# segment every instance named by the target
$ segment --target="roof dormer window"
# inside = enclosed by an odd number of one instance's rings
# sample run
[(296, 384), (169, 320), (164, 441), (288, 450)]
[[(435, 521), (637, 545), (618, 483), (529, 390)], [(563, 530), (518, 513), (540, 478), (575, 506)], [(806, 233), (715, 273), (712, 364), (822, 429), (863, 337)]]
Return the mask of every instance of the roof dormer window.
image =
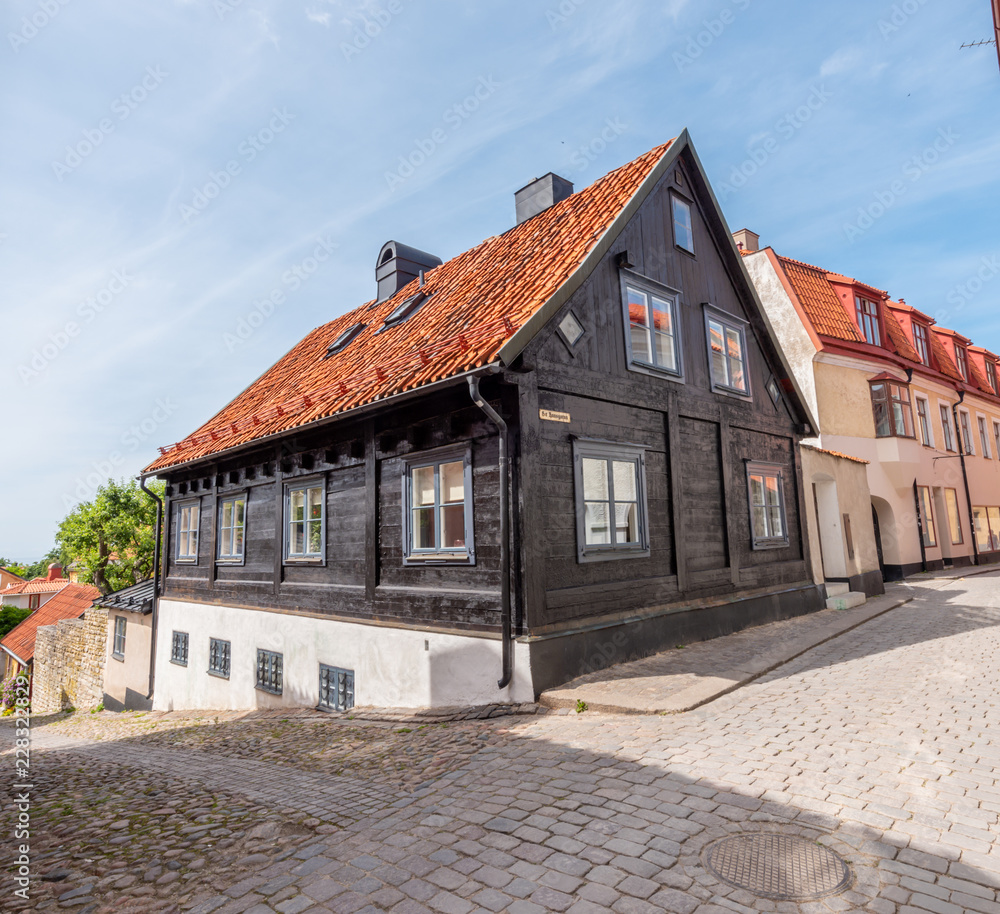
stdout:
[(930, 355), (929, 334), (928, 327), (915, 321), (912, 324), (914, 345), (921, 362), (926, 365), (930, 366)]
[(866, 341), (870, 344), (876, 346), (881, 346), (881, 337), (878, 307), (877, 303), (856, 295), (856, 305), (858, 325)]
[(380, 333), (402, 323), (415, 313), (425, 301), (429, 299), (431, 293), (427, 293), (420, 291), (414, 295), (407, 298), (390, 313), (386, 318), (382, 326), (376, 333)]
[(986, 369), (987, 379), (991, 389), (994, 394), (1000, 394), (1000, 389), (998, 389), (998, 383), (996, 363), (988, 359), (986, 361)]
[(958, 369), (961, 376), (964, 381), (968, 382), (969, 378), (968, 358), (965, 348), (956, 342), (954, 345), (954, 350)]
[(357, 323), (343, 331), (328, 348), (324, 358), (327, 358), (346, 349), (367, 325), (362, 323)]

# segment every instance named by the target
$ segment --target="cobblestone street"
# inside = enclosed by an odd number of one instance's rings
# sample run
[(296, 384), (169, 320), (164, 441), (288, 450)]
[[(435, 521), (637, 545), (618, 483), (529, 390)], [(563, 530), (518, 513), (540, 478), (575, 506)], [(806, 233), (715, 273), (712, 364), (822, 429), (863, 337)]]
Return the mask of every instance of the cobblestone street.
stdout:
[[(540, 914), (544, 911), (705, 914), (739, 911), (815, 912), (861, 910), (887, 914), (1000, 914), (1000, 698), (1000, 576), (989, 574), (911, 587), (912, 602), (879, 616), (695, 711), (672, 715), (617, 715), (563, 711), (485, 721), (417, 724), (315, 719), (150, 721), (139, 715), (74, 715), (66, 721), (36, 725), (33, 744), (33, 864), (36, 873), (31, 904), (4, 910), (253, 912), (286, 914), (366, 911)], [(768, 900), (722, 882), (704, 864), (703, 852), (721, 837), (751, 832), (806, 837), (841, 854), (854, 874), (847, 890), (811, 901)]]

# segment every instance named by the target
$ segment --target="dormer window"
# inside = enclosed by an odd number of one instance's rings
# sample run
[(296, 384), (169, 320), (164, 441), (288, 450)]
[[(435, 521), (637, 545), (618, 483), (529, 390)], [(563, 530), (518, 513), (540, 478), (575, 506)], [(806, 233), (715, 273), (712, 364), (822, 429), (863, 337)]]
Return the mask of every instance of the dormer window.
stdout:
[(878, 306), (876, 302), (857, 296), (856, 301), (857, 318), (859, 327), (866, 341), (870, 344), (876, 346), (881, 346), (881, 337), (878, 310)]
[(362, 323), (357, 323), (343, 331), (328, 348), (324, 359), (345, 350), (367, 325)]
[(988, 360), (986, 362), (986, 369), (987, 379), (991, 389), (994, 394), (1000, 394), (1000, 389), (998, 389), (997, 367), (995, 362)]
[(929, 366), (930, 362), (929, 332), (927, 327), (914, 321), (912, 325), (914, 344), (915, 348), (922, 363)]
[(968, 359), (965, 349), (959, 344), (955, 342), (954, 347), (957, 367), (961, 376), (964, 381), (968, 382), (969, 378)]
[(390, 313), (386, 318), (382, 326), (376, 333), (380, 333), (402, 323), (415, 313), (425, 301), (429, 299), (430, 295), (421, 291), (407, 298)]

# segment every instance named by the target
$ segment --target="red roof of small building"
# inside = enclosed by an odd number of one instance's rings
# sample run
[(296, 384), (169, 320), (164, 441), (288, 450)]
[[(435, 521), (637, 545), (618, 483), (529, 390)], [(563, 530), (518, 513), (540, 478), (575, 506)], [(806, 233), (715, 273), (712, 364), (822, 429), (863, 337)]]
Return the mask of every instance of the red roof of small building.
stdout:
[(4, 596), (10, 595), (44, 593), (58, 592), (71, 583), (68, 579), (62, 578), (53, 580), (44, 578), (38, 578), (13, 585), (0, 592)]
[(865, 342), (855, 323), (851, 320), (830, 284), (828, 270), (780, 256), (778, 258), (816, 333), (853, 342)]
[(1, 645), (23, 663), (29, 662), (33, 657), (37, 631), (39, 627), (53, 624), (64, 619), (79, 618), (100, 594), (99, 589), (90, 585), (76, 584), (66, 582), (62, 591), (34, 612), (13, 629), (0, 641)]
[[(530, 219), (427, 272), (422, 290), (429, 297), (410, 319), (379, 334), (386, 317), (419, 289), (416, 279), (383, 303), (369, 302), (313, 331), (238, 397), (182, 442), (161, 450), (161, 456), (145, 469), (148, 473), (213, 454), (490, 364), (511, 339), (579, 268), (672, 145), (672, 139)], [(361, 322), (366, 326), (345, 349), (325, 359), (329, 347), (344, 331)]]

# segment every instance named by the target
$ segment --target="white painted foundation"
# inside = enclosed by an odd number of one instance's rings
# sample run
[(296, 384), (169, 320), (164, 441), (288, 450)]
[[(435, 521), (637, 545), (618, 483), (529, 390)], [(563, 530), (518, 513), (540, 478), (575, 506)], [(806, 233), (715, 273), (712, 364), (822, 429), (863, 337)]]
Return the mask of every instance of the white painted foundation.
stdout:
[[(514, 645), (514, 676), (511, 685), (502, 691), (496, 687), (501, 674), (501, 641), (497, 638), (441, 633), (297, 616), (251, 609), (162, 600), (159, 605), (154, 710), (236, 710), (276, 707), (316, 707), (319, 696), (319, 663), (355, 671), (355, 705), (414, 708), (529, 702), (534, 698), (527, 647)], [(280, 697), (255, 688), (256, 654), (258, 648), (283, 653), (284, 692)], [(231, 671), (229, 680), (208, 674), (210, 637), (231, 641)], [(172, 631), (189, 633), (189, 654), (187, 667), (170, 662)]]

